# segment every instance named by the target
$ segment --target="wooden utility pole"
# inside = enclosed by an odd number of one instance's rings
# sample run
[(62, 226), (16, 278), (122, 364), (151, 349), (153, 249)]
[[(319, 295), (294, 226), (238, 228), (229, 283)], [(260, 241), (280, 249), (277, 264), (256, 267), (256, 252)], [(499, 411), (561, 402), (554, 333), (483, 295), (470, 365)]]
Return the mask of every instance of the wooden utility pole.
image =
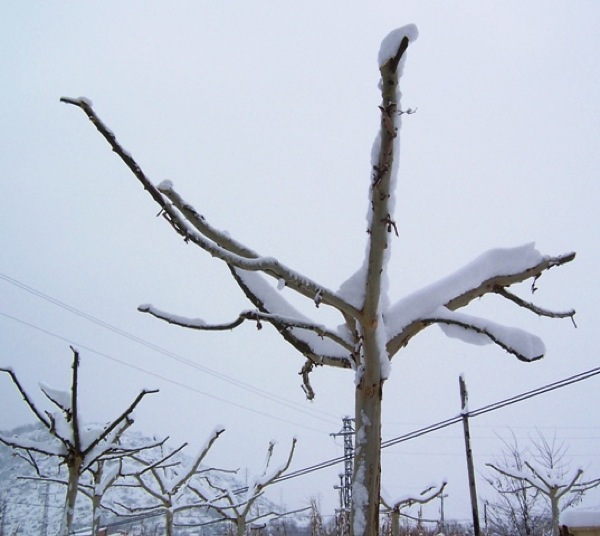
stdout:
[(461, 412), (463, 424), (467, 466), (469, 483), (470, 496), (472, 511), (474, 536), (480, 536), (480, 530), (476, 488), (474, 468), (472, 452), (470, 442), (470, 435), (468, 417), (468, 396), (465, 382), (462, 374), (459, 379), (461, 402)]

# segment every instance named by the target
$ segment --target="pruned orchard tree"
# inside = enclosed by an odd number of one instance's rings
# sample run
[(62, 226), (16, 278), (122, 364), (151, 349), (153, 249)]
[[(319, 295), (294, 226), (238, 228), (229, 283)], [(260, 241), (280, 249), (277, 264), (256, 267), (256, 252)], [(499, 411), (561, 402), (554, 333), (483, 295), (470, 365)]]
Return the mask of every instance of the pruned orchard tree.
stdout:
[[(387, 267), (391, 252), (391, 241), (398, 233), (394, 212), (401, 116), (412, 111), (401, 109), (399, 85), (408, 47), (419, 35), (414, 24), (392, 31), (383, 41), (378, 56), (381, 79), (380, 129), (372, 151), (372, 171), (369, 181), (367, 244), (364, 262), (350, 279), (333, 291), (271, 257), (264, 256), (216, 228), (175, 190), (172, 182), (152, 183), (132, 156), (124, 150), (114, 135), (98, 117), (87, 99), (62, 97), (62, 101), (80, 108), (157, 203), (165, 219), (186, 242), (194, 244), (226, 264), (235, 280), (254, 308), (240, 313), (231, 323), (215, 325), (201, 321), (185, 319), (150, 306), (141, 306), (139, 310), (176, 325), (199, 330), (230, 330), (248, 320), (271, 324), (285, 340), (307, 358), (301, 373), (308, 398), (315, 396), (308, 377), (316, 364), (355, 370), (355, 408), (356, 438), (353, 483), (352, 524), (355, 536), (363, 534), (377, 535), (379, 520), (381, 423), (382, 387), (389, 374), (391, 360), (416, 335), (432, 324), (438, 325), (448, 334), (473, 342), (493, 342), (520, 360), (528, 362), (540, 359), (545, 351), (540, 338), (517, 329), (499, 325), (487, 319), (457, 312), (463, 307), (487, 294), (497, 294), (538, 315), (553, 317), (573, 317), (574, 311), (558, 313), (540, 308), (510, 292), (508, 287), (529, 279), (535, 280), (545, 271), (573, 260), (575, 253), (556, 256), (544, 256), (531, 245), (509, 249), (497, 249), (485, 253), (457, 272), (391, 304), (387, 291)], [(331, 328), (317, 323), (291, 306), (277, 289), (284, 285), (318, 306), (328, 306), (339, 312), (344, 326)]]
[[(180, 512), (206, 506), (193, 500), (193, 495), (186, 493), (190, 486), (191, 480), (201, 472), (200, 465), (219, 436), (224, 432), (224, 428), (216, 428), (196, 455), (186, 463), (175, 459), (176, 455), (182, 451), (188, 444), (183, 445), (169, 453), (163, 455), (157, 460), (151, 460), (138, 456), (130, 457), (134, 465), (122, 471), (122, 477), (128, 477), (130, 482), (124, 482), (119, 486), (141, 488), (151, 500), (151, 504), (147, 506), (138, 506), (132, 507), (123, 504), (115, 503), (130, 515), (150, 514), (160, 512), (165, 513), (165, 536), (173, 536), (174, 532), (175, 515)], [(123, 516), (123, 512), (113, 511), (118, 515)]]
[(400, 510), (404, 507), (409, 507), (415, 504), (423, 505), (442, 495), (448, 482), (444, 482), (438, 486), (429, 486), (417, 495), (412, 494), (398, 498), (392, 498), (383, 493), (380, 501), (390, 515), (391, 521), (392, 536), (400, 536)]
[(512, 462), (505, 465), (491, 463), (485, 464), (498, 474), (512, 481), (515, 491), (522, 492), (526, 490), (540, 495), (546, 500), (550, 510), (552, 536), (560, 536), (560, 512), (580, 501), (586, 491), (600, 486), (600, 478), (583, 481), (584, 471), (581, 467), (571, 472), (565, 459), (566, 451), (564, 444), (557, 444), (555, 440), (551, 442), (541, 435), (533, 442), (533, 451), (521, 453), (518, 457), (513, 457)]
[(292, 461), (297, 440), (294, 438), (285, 462), (279, 466), (271, 466), (275, 443), (270, 441), (268, 448), (266, 460), (262, 472), (258, 475), (250, 478), (244, 489), (233, 489), (224, 483), (219, 483), (210, 476), (206, 475), (202, 476), (201, 481), (203, 485), (194, 484), (189, 486), (190, 490), (199, 498), (204, 505), (218, 514), (224, 521), (228, 521), (236, 527), (237, 536), (244, 536), (249, 525), (261, 520), (278, 518), (294, 512), (281, 512), (274, 510), (256, 511), (252, 510), (258, 500), (264, 493), (265, 489), (272, 484), (287, 471)]
[[(543, 534), (548, 514), (545, 502), (539, 491), (527, 485), (521, 480), (506, 476), (493, 470), (493, 474), (486, 475), (486, 481), (495, 490), (497, 497), (491, 501), (486, 501), (486, 524), (496, 536), (534, 536)], [(528, 457), (528, 452), (520, 448), (514, 433), (511, 442), (503, 440), (504, 446), (502, 453), (493, 463), (499, 467), (510, 467), (520, 472), (525, 469), (524, 460)]]
[(90, 466), (88, 472), (90, 476), (90, 481), (88, 484), (80, 483), (80, 492), (90, 500), (92, 504), (92, 536), (99, 536), (101, 525), (101, 513), (102, 501), (105, 496), (107, 491), (114, 485), (121, 475), (121, 471), (122, 459), (98, 459), (95, 463)]
[(73, 358), (71, 388), (69, 392), (59, 391), (44, 385), (39, 386), (54, 408), (50, 411), (46, 410), (42, 411), (25, 390), (14, 371), (0, 367), (0, 371), (8, 374), (28, 407), (48, 432), (48, 441), (34, 441), (16, 436), (10, 437), (0, 434), (0, 442), (12, 448), (26, 453), (23, 459), (34, 461), (34, 455), (38, 454), (58, 458), (67, 469), (65, 504), (59, 532), (59, 536), (66, 536), (70, 533), (82, 474), (94, 468), (99, 461), (132, 455), (147, 447), (126, 448), (118, 442), (123, 432), (133, 424), (132, 412), (146, 395), (157, 392), (157, 390), (142, 390), (130, 405), (113, 421), (100, 428), (92, 427), (83, 423), (79, 410), (79, 385), (78, 376), (80, 360), (79, 352), (71, 347)]

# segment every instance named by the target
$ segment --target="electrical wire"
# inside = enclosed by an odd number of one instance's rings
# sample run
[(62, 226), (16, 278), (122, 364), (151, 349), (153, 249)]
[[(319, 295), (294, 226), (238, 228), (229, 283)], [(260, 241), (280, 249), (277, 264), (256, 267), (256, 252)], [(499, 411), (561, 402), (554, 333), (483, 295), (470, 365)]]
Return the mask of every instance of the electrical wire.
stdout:
[(205, 392), (188, 385), (147, 370), (114, 357), (72, 340), (8, 314), (0, 311), (0, 315), (26, 326), (68, 343), (73, 346), (80, 348), (127, 367), (157, 378), (174, 385), (218, 401), (255, 414), (299, 427), (317, 432), (323, 435), (324, 431), (294, 422), (271, 414), (219, 397), (211, 393)]
[[(479, 416), (532, 398), (591, 378), (600, 374), (600, 366), (589, 370), (514, 396), (447, 419), (382, 442), (381, 449), (385, 449), (448, 427), (461, 422), (465, 417), (470, 418)], [(171, 353), (141, 339), (82, 312), (19, 282), (10, 277), (0, 273), (0, 277), (8, 282), (17, 286), (89, 320), (133, 340), (170, 356)], [(309, 474), (341, 463), (345, 460), (345, 456), (339, 456), (289, 473), (274, 480), (273, 483), (278, 483)], [(2, 315), (40, 330), (52, 335), (56, 335), (4, 313), (0, 313)], [(89, 350), (132, 367), (137, 368), (94, 350)], [(234, 493), (243, 493), (248, 490), (248, 486), (235, 489)], [(205, 394), (190, 387), (184, 386), (190, 389)], [(169, 380), (155, 374), (168, 382)], [(142, 369), (137, 369), (150, 374)], [(188, 361), (182, 358), (183, 362)]]
[[(381, 448), (385, 449), (448, 427), (458, 423), (462, 421), (464, 417), (475, 417), (504, 408), (510, 405), (518, 403), (523, 401), (591, 378), (600, 374), (600, 367), (596, 367), (585, 372), (540, 387), (514, 396), (466, 413), (452, 417), (388, 440), (382, 442)], [(308, 474), (341, 463), (346, 459), (343, 455), (320, 463), (291, 472), (276, 479), (273, 483), (277, 483)], [(240, 492), (247, 491), (247, 488), (241, 488)]]
[[(299, 412), (321, 420), (330, 424), (338, 421), (337, 417), (322, 411), (309, 410), (301, 408), (285, 399), (274, 394), (204, 366), (173, 352), (163, 348), (100, 319), (63, 302), (14, 278), (0, 272), (0, 278), (12, 285), (52, 304), (101, 327), (176, 361), (184, 364), (261, 397)], [(320, 416), (324, 414), (327, 418)]]

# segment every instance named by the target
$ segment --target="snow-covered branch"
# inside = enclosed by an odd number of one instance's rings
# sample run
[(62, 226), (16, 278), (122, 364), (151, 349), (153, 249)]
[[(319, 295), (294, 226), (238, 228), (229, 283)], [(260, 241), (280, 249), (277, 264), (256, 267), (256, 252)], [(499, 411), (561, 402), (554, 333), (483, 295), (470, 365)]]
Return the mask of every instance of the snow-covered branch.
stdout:
[(447, 336), (454, 337), (469, 343), (480, 344), (491, 342), (502, 348), (507, 352), (517, 357), (520, 361), (531, 362), (543, 358), (545, 349), (542, 339), (518, 328), (503, 326), (489, 320), (468, 315), (460, 314), (442, 307), (437, 312), (436, 316), (422, 319), (423, 325), (439, 324)]
[(328, 338), (341, 346), (351, 352), (354, 345), (339, 335), (329, 330), (324, 326), (319, 324), (314, 324), (301, 318), (299, 319), (276, 314), (265, 313), (257, 310), (250, 310), (241, 312), (236, 319), (231, 322), (220, 324), (208, 324), (201, 319), (188, 318), (165, 312), (151, 305), (146, 304), (138, 306), (138, 311), (147, 313), (170, 324), (202, 331), (221, 331), (234, 329), (239, 326), (247, 320), (256, 321), (258, 330), (262, 328), (261, 321), (271, 324), (280, 331), (293, 328), (296, 328), (316, 333), (320, 338)]
[(410, 507), (414, 504), (425, 504), (442, 495), (447, 484), (448, 483), (444, 481), (440, 486), (429, 486), (417, 495), (412, 494), (402, 497), (393, 499), (382, 493), (381, 500), (382, 504), (389, 510), (394, 511), (399, 511), (402, 507), (406, 506)]
[(276, 279), (285, 281), (285, 285), (312, 300), (318, 295), (323, 303), (334, 307), (354, 317), (358, 317), (360, 313), (356, 308), (345, 301), (337, 294), (288, 267), (271, 257), (264, 257), (214, 227), (175, 191), (170, 181), (164, 181), (156, 187), (179, 210), (183, 217), (178, 221), (182, 225), (190, 224), (199, 234), (191, 233), (187, 238), (212, 255), (239, 269), (251, 271), (260, 271)]
[[(174, 515), (182, 510), (204, 506), (195, 502), (191, 502), (186, 498), (182, 498), (186, 490), (190, 489), (191, 479), (200, 472), (200, 465), (218, 437), (224, 432), (224, 428), (216, 428), (211, 434), (196, 456), (185, 463), (180, 459), (176, 461), (175, 456), (180, 453), (187, 444), (182, 445), (178, 448), (166, 454), (157, 460), (150, 461), (138, 456), (131, 457), (141, 467), (124, 472), (124, 476), (135, 479), (136, 483), (133, 487), (140, 487), (156, 503), (143, 508), (146, 512), (159, 511), (165, 511), (167, 520), (167, 535), (173, 535)], [(132, 509), (120, 504), (121, 508), (126, 508), (130, 513), (141, 512), (139, 507)], [(131, 482), (120, 485), (126, 487), (132, 486)]]
[[(411, 338), (433, 322), (426, 322), (425, 319), (433, 319), (442, 307), (450, 311), (454, 311), (487, 294), (498, 294), (509, 299), (518, 305), (537, 313), (546, 312), (545, 316), (562, 317), (573, 317), (575, 311), (552, 314), (525, 301), (504, 290), (508, 287), (532, 278), (537, 278), (545, 271), (572, 261), (575, 257), (575, 252), (553, 257), (540, 255), (532, 243), (516, 248), (490, 250), (456, 272), (401, 299), (386, 312), (384, 318), (389, 336), (387, 347), (390, 357), (408, 343)], [(518, 350), (512, 354), (529, 361), (537, 357), (541, 357), (543, 353), (535, 355)]]
[(289, 468), (295, 451), (296, 439), (294, 438), (286, 460), (280, 467), (270, 468), (275, 445), (273, 441), (269, 443), (265, 463), (261, 474), (250, 478), (248, 486), (244, 489), (233, 490), (226, 485), (220, 485), (208, 476), (203, 476), (202, 480), (206, 485), (202, 487), (192, 485), (188, 488), (194, 492), (206, 507), (214, 511), (225, 520), (235, 524), (239, 535), (244, 535), (247, 524), (269, 515), (275, 515), (276, 513), (261, 514), (256, 517), (250, 518), (251, 509), (257, 499), (263, 494), (263, 490), (277, 479)]
[[(350, 330), (348, 324), (338, 327), (337, 332), (346, 344), (341, 345), (330, 338), (324, 339), (314, 332), (296, 328), (291, 328), (279, 330), (280, 335), (299, 352), (314, 363), (344, 368), (352, 368), (354, 361), (348, 345), (352, 340), (355, 345), (354, 338), (356, 334)], [(267, 314), (273, 314), (299, 320), (308, 324), (317, 325), (292, 306), (281, 296), (280, 292), (271, 286), (259, 273), (240, 270), (229, 267), (236, 281), (247, 297), (258, 310)]]

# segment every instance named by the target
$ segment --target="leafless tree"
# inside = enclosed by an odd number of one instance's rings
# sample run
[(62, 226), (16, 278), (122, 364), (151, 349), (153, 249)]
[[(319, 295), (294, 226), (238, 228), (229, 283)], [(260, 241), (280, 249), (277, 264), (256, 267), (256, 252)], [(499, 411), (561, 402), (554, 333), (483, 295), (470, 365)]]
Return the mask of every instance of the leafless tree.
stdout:
[[(585, 492), (600, 485), (600, 478), (583, 481), (584, 470), (580, 468), (574, 471), (570, 470), (565, 459), (567, 452), (564, 444), (558, 444), (555, 439), (550, 442), (540, 434), (538, 439), (532, 441), (533, 451), (520, 452), (515, 448), (502, 465), (494, 463), (485, 464), (506, 480), (492, 480), (492, 485), (504, 494), (514, 494), (522, 503), (523, 497), (539, 495), (544, 498), (549, 506), (552, 532), (552, 536), (559, 536), (560, 526), (559, 520), (561, 511), (568, 507), (573, 505), (580, 501)], [(533, 534), (530, 526), (526, 534)], [(497, 483), (505, 482), (502, 486)]]
[[(381, 423), (382, 388), (389, 373), (391, 359), (416, 335), (434, 323), (450, 335), (493, 342), (522, 361), (540, 360), (545, 350), (537, 337), (498, 325), (490, 320), (456, 312), (486, 294), (496, 294), (540, 316), (573, 318), (574, 311), (554, 312), (538, 307), (508, 291), (510, 286), (530, 279), (534, 281), (545, 271), (573, 260), (575, 253), (544, 257), (531, 246), (503, 250), (493, 250), (481, 256), (458, 272), (400, 300), (390, 307), (387, 292), (387, 269), (392, 239), (399, 233), (394, 217), (394, 194), (398, 164), (398, 145), (401, 117), (414, 110), (401, 110), (399, 82), (409, 44), (417, 38), (416, 27), (409, 25), (392, 32), (383, 40), (379, 55), (381, 82), (380, 128), (372, 153), (372, 170), (369, 182), (367, 251), (362, 267), (335, 292), (273, 258), (264, 256), (214, 227), (166, 181), (154, 186), (131, 155), (123, 149), (112, 132), (98, 117), (87, 99), (62, 97), (62, 101), (80, 108), (157, 203), (164, 218), (187, 243), (192, 243), (225, 263), (239, 287), (255, 308), (240, 313), (232, 322), (217, 325), (180, 317), (151, 306), (141, 306), (139, 310), (176, 325), (199, 330), (230, 330), (248, 321), (271, 324), (285, 340), (307, 358), (302, 370), (303, 386), (308, 398), (315, 396), (308, 377), (314, 367), (324, 365), (355, 370), (355, 417), (357, 438), (354, 458), (352, 527), (355, 534), (377, 535), (379, 522)], [(343, 328), (330, 328), (314, 321), (291, 306), (277, 288), (283, 286), (292, 289), (317, 307), (326, 306), (338, 311), (343, 322)]]
[(394, 499), (382, 495), (381, 500), (382, 504), (390, 515), (391, 521), (391, 532), (392, 536), (400, 536), (400, 510), (404, 507), (409, 507), (415, 504), (423, 505), (442, 495), (447, 483), (443, 482), (440, 486), (431, 486), (423, 490), (417, 495), (409, 495), (405, 497)]
[(264, 494), (264, 490), (287, 471), (291, 463), (295, 451), (296, 439), (294, 438), (286, 461), (278, 467), (271, 467), (272, 458), (275, 444), (271, 442), (268, 447), (266, 460), (262, 473), (255, 477), (250, 479), (244, 490), (235, 490), (223, 483), (219, 483), (210, 476), (202, 476), (203, 485), (194, 484), (189, 487), (200, 500), (202, 504), (216, 512), (224, 521), (228, 521), (236, 527), (237, 536), (244, 536), (248, 527), (259, 520), (274, 519), (281, 517), (290, 513), (270, 509), (262, 511), (252, 511), (259, 498)]
[[(123, 487), (139, 487), (150, 497), (152, 504), (144, 507), (140, 506), (133, 507), (125, 504), (115, 503), (130, 515), (149, 514), (157, 512), (163, 512), (165, 516), (165, 536), (173, 536), (174, 530), (174, 520), (177, 513), (206, 506), (201, 502), (193, 501), (189, 493), (184, 496), (190, 485), (192, 478), (201, 472), (200, 465), (219, 436), (225, 431), (222, 427), (213, 431), (206, 442), (195, 457), (185, 464), (175, 458), (188, 444), (183, 444), (178, 448), (161, 456), (156, 460), (145, 459), (139, 456), (130, 457), (139, 468), (133, 467), (122, 472), (122, 476), (126, 477), (131, 481), (118, 484)], [(114, 512), (120, 516), (124, 512)]]
[(71, 347), (73, 358), (71, 387), (69, 392), (58, 391), (42, 384), (41, 390), (54, 408), (53, 412), (39, 409), (22, 385), (17, 376), (11, 369), (0, 368), (0, 372), (7, 372), (26, 404), (47, 431), (47, 441), (34, 441), (16, 436), (10, 437), (0, 434), (0, 442), (22, 453), (23, 458), (35, 466), (35, 454), (59, 458), (61, 464), (66, 465), (67, 473), (65, 504), (59, 535), (66, 536), (71, 530), (81, 475), (90, 470), (101, 460), (119, 458), (138, 452), (141, 448), (129, 449), (119, 444), (118, 437), (133, 424), (132, 412), (146, 395), (157, 392), (156, 390), (144, 390), (140, 392), (130, 406), (113, 421), (98, 429), (82, 423), (78, 408), (79, 396), (79, 385), (78, 376), (80, 360), (79, 352)]
[[(521, 480), (506, 476), (494, 471), (494, 475), (486, 475), (486, 480), (498, 494), (495, 500), (486, 503), (486, 524), (493, 534), (500, 536), (533, 536), (543, 533), (545, 521), (548, 517), (545, 503), (538, 490), (525, 486)], [(519, 471), (525, 470), (524, 459), (529, 453), (521, 450), (513, 433), (511, 442), (503, 440), (504, 445), (502, 454), (495, 460), (494, 465), (501, 467), (512, 467)]]

